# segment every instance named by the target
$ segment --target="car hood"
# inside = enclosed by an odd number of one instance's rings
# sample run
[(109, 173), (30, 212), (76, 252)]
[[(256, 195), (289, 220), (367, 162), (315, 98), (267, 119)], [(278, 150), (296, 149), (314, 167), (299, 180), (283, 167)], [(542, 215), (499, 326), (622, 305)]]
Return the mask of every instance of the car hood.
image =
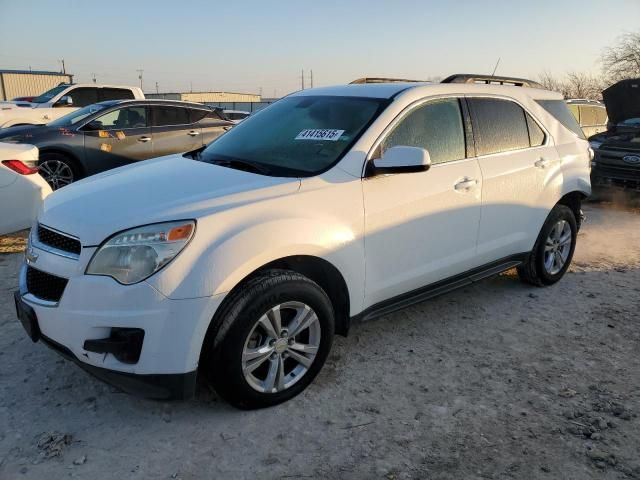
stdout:
[(49, 131), (53, 129), (53, 127), (48, 127), (44, 125), (23, 125), (21, 126), (16, 126), (0, 129), (0, 140), (11, 138), (12, 140), (31, 141), (36, 136)]
[(640, 152), (640, 128), (625, 128), (615, 127), (612, 129), (595, 135), (589, 138), (590, 142), (596, 142), (600, 144), (599, 149), (614, 148), (622, 148), (630, 150), (636, 150)]
[(640, 117), (640, 79), (630, 79), (621, 81), (605, 89), (602, 93), (610, 123), (617, 124), (627, 119)]
[(172, 155), (108, 171), (80, 181), (56, 191), (46, 199), (39, 217), (39, 222), (63, 232), (79, 237), (83, 246), (98, 245), (113, 233), (130, 228), (151, 223), (184, 219), (196, 219), (226, 209), (296, 192), (300, 186), (300, 178), (271, 177), (201, 162), (178, 155)]
[(10, 110), (20, 108), (33, 108), (36, 106), (35, 105), (29, 102), (19, 101), (20, 102), (4, 101), (0, 103), (0, 111), (5, 110)]

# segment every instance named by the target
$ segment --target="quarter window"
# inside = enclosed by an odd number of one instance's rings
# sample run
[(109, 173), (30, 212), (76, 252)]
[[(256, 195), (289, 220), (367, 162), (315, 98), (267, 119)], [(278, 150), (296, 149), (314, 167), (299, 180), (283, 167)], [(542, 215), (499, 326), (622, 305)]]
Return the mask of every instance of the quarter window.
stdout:
[(394, 146), (410, 146), (424, 148), (429, 152), (432, 164), (436, 164), (465, 158), (465, 140), (462, 116), (458, 99), (447, 99), (434, 101), (419, 107), (408, 114), (393, 130), (382, 143), (381, 153)]
[(189, 109), (180, 107), (164, 106), (153, 106), (153, 126), (167, 126), (191, 124), (190, 120)]
[(518, 105), (512, 101), (487, 98), (470, 98), (474, 119), (473, 126), (478, 155), (488, 155), (508, 151), (522, 149), (530, 147), (529, 132), (524, 110)]
[(544, 132), (533, 118), (529, 114), (525, 112), (526, 119), (529, 135), (530, 142), (530, 146), (534, 147), (543, 145), (545, 140), (545, 134)]
[(134, 106), (130, 107), (114, 110), (103, 115), (90, 123), (99, 122), (96, 127), (100, 129), (119, 129), (142, 128), (148, 126), (147, 121), (146, 108), (143, 106)]

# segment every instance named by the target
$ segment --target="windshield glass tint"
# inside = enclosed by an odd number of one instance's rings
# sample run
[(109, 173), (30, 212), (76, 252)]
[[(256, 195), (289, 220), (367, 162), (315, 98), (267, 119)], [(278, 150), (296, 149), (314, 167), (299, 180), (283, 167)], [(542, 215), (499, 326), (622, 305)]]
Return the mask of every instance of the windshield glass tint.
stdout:
[(70, 127), (76, 124), (87, 117), (106, 108), (106, 106), (98, 104), (93, 104), (72, 112), (53, 121), (48, 124), (49, 126), (60, 127)]
[(68, 85), (62, 85), (53, 88), (38, 96), (33, 99), (31, 103), (45, 103), (51, 100), (55, 96), (59, 93), (68, 88)]
[(251, 116), (209, 145), (201, 154), (201, 160), (210, 162), (239, 160), (261, 165), (271, 174), (277, 176), (310, 176), (328, 169), (342, 157), (370, 123), (386, 105), (387, 101), (380, 99), (331, 96), (300, 96), (284, 98), (257, 114)]

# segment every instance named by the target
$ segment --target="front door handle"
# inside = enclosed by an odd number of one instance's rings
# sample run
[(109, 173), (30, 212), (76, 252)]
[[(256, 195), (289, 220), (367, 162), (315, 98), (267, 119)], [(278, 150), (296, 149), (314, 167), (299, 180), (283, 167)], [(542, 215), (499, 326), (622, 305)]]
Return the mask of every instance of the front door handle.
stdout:
[(478, 183), (477, 179), (473, 179), (464, 177), (465, 178), (454, 185), (454, 189), (457, 191), (468, 191), (477, 185)]
[(201, 134), (199, 133), (201, 132), (193, 130), (189, 132), (186, 134), (192, 137), (194, 137)]
[(539, 160), (534, 163), (534, 165), (535, 167), (544, 169), (545, 168), (551, 163), (550, 160), (544, 158), (540, 158)]
[(137, 139), (139, 140), (137, 141), (145, 143), (150, 141), (151, 139), (152, 138), (147, 136), (143, 136)]

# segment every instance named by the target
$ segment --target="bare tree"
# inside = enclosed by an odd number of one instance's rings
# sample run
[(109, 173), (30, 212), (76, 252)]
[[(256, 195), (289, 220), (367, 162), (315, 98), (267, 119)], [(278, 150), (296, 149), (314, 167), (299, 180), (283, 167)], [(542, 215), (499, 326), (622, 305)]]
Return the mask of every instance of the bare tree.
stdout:
[(636, 78), (640, 77), (640, 31), (638, 32), (625, 34), (619, 37), (616, 44), (603, 50), (601, 60), (604, 72), (610, 84), (628, 78)]
[(601, 92), (604, 86), (604, 82), (599, 78), (589, 74), (581, 72), (569, 72), (563, 77), (556, 77), (546, 71), (539, 76), (539, 82), (547, 89), (562, 93), (567, 98), (580, 98), (597, 100), (601, 98)]

